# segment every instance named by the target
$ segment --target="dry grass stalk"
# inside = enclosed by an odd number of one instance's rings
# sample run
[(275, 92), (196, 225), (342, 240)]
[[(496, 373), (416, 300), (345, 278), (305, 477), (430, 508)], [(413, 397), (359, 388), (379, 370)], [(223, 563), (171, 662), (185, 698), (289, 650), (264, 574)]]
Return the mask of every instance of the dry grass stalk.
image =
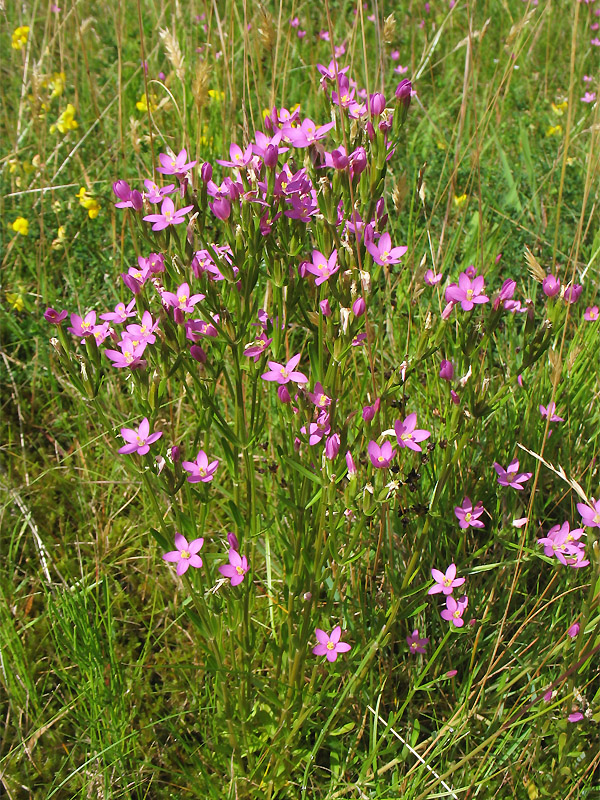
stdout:
[(183, 82), (185, 77), (185, 64), (183, 55), (176, 36), (167, 29), (159, 29), (159, 36), (165, 48), (167, 57), (173, 68), (179, 80)]

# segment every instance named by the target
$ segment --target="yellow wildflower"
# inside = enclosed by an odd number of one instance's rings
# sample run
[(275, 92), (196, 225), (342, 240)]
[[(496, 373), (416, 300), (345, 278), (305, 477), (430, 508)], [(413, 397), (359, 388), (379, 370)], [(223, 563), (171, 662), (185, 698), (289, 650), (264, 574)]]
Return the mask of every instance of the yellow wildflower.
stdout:
[(50, 99), (63, 95), (66, 80), (66, 76), (64, 72), (55, 72), (49, 82), (49, 87), (51, 91)]
[(213, 100), (220, 102), (225, 99), (225, 94), (223, 91), (219, 90), (214, 90), (212, 89), (208, 91), (208, 93), (209, 97)]
[(6, 299), (9, 304), (15, 311), (19, 312), (23, 311), (25, 306), (24, 301), (22, 294), (18, 293), (12, 293), (6, 292)]
[(556, 104), (552, 102), (551, 106), (554, 113), (559, 116), (563, 116), (564, 112), (568, 107), (568, 101), (563, 101)]
[(58, 129), (59, 132), (64, 134), (68, 131), (78, 128), (78, 123), (74, 118), (75, 114), (75, 110), (72, 104), (69, 103), (66, 108), (59, 117), (55, 125), (50, 126), (50, 132), (53, 133)]
[[(148, 111), (148, 101), (146, 93), (143, 93), (140, 100), (136, 103), (136, 107), (139, 111), (146, 112)], [(155, 95), (150, 95), (150, 112), (154, 112), (157, 108), (156, 99)]]
[(22, 49), (27, 43), (30, 30), (30, 26), (18, 26), (12, 34), (12, 48), (18, 50)]
[(463, 194), (459, 196), (455, 195), (454, 198), (454, 205), (459, 208), (463, 206), (467, 200), (467, 194)]
[(98, 215), (101, 207), (96, 199), (83, 187), (81, 187), (79, 192), (76, 196), (79, 200), (81, 206), (83, 206), (88, 212), (89, 219), (95, 219)]
[(562, 126), (559, 124), (555, 126), (549, 126), (546, 131), (546, 137), (548, 137), (556, 135), (560, 136), (562, 133)]
[(264, 108), (262, 111), (263, 123), (270, 114), (270, 109), (268, 109)]
[(24, 236), (28, 235), (29, 225), (28, 220), (22, 217), (17, 217), (15, 221), (11, 225), (12, 230), (21, 235)]
[(442, 151), (447, 149), (445, 142), (438, 140), (437, 142), (437, 146), (439, 150), (443, 150)]
[(51, 247), (55, 250), (59, 250), (63, 247), (66, 240), (66, 230), (64, 226), (59, 226), (57, 232), (57, 236), (52, 242)]

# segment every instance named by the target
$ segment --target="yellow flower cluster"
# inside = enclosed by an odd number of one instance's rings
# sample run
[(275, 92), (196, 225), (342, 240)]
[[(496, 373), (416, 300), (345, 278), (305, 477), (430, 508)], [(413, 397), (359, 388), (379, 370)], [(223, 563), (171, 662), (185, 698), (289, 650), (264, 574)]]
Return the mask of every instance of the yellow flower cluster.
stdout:
[(19, 292), (11, 293), (6, 291), (6, 299), (8, 303), (14, 311), (20, 312), (24, 310), (25, 306), (23, 295)]
[(463, 206), (467, 200), (467, 194), (463, 194), (459, 196), (455, 195), (453, 199), (454, 203), (455, 206), (459, 208)]
[(28, 236), (29, 226), (28, 220), (22, 217), (17, 217), (15, 221), (11, 225), (12, 230), (18, 234), (24, 236)]
[(51, 100), (62, 95), (65, 89), (66, 77), (65, 72), (54, 72), (51, 79), (44, 82), (43, 86), (48, 86), (51, 90), (50, 98)]
[(554, 113), (558, 116), (563, 116), (564, 112), (568, 107), (568, 101), (563, 101), (558, 103), (551, 103), (551, 107)]
[(562, 133), (562, 126), (559, 124), (555, 126), (549, 126), (546, 131), (546, 137), (556, 136), (560, 136)]
[(83, 187), (81, 187), (79, 193), (75, 196), (79, 199), (80, 205), (88, 211), (88, 215), (90, 219), (95, 219), (98, 215), (101, 207), (97, 200)]
[(13, 31), (12, 36), (12, 48), (18, 50), (22, 49), (27, 43), (30, 30), (30, 26), (19, 26)]
[[(140, 100), (136, 103), (136, 107), (139, 111), (146, 112), (148, 111), (148, 101), (146, 93), (143, 93)], [(151, 93), (150, 100), (150, 113), (154, 112), (157, 108), (156, 100), (156, 96)]]
[(225, 93), (223, 91), (219, 90), (212, 90), (212, 89), (208, 91), (208, 93), (209, 97), (213, 100), (217, 102), (219, 102), (223, 101), (225, 97)]
[(59, 117), (56, 123), (50, 127), (50, 133), (55, 133), (57, 130), (63, 134), (70, 130), (78, 129), (78, 123), (75, 119), (75, 110), (72, 104), (69, 103), (66, 108)]

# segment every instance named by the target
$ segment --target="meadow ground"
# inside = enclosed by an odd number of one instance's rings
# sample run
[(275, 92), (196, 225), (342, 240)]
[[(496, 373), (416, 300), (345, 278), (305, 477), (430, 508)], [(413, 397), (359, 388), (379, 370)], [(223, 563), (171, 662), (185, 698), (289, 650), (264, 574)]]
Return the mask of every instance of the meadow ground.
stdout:
[(61, 0), (2, 4), (1, 167), (0, 784), (7, 798), (242, 798), (280, 799), (598, 798), (600, 790), (600, 320), (600, 111), (600, 0), (434, 0), (424, 2), (181, 2)]

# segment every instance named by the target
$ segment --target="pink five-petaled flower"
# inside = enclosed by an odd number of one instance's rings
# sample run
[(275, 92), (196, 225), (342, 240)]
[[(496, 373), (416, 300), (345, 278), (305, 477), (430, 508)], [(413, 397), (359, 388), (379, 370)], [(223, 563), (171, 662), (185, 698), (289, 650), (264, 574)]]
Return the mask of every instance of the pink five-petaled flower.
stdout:
[(202, 450), (200, 450), (195, 461), (183, 461), (182, 466), (184, 470), (190, 473), (187, 479), (189, 483), (208, 482), (212, 481), (219, 463), (219, 461), (215, 460), (209, 463), (206, 453)]
[(462, 272), (459, 276), (458, 284), (452, 283), (446, 288), (445, 297), (447, 302), (460, 303), (463, 310), (468, 311), (472, 310), (475, 304), (481, 304), (489, 302), (489, 298), (483, 293), (485, 286), (484, 279), (482, 275), (477, 276), (472, 279), (466, 272)]
[(159, 160), (162, 166), (157, 168), (157, 172), (167, 175), (179, 175), (184, 173), (197, 164), (197, 161), (187, 163), (187, 153), (186, 149), (182, 149), (177, 156), (172, 156), (162, 153), (159, 154)]
[(149, 451), (149, 446), (162, 437), (162, 432), (149, 433), (149, 420), (145, 417), (141, 422), (138, 429), (121, 428), (120, 432), (126, 444), (119, 449), (119, 454), (130, 454), (136, 452), (140, 455), (146, 455)]
[(600, 499), (596, 501), (592, 497), (591, 502), (591, 507), (583, 503), (577, 503), (577, 509), (582, 519), (582, 524), (587, 527), (596, 527), (600, 528)]
[(331, 635), (320, 629), (315, 629), (315, 633), (318, 643), (312, 650), (313, 654), (320, 656), (325, 654), (329, 662), (335, 662), (339, 653), (348, 652), (352, 647), (348, 644), (340, 641), (341, 635), (341, 626), (336, 626), (331, 633)]
[(176, 573), (180, 576), (184, 574), (190, 566), (197, 568), (201, 568), (203, 564), (201, 557), (198, 554), (203, 545), (204, 539), (200, 538), (195, 539), (189, 543), (185, 537), (179, 533), (175, 533), (175, 544), (176, 550), (168, 552), (162, 556), (163, 560), (170, 562), (177, 562)]
[(462, 529), (466, 529), (470, 527), (483, 528), (485, 524), (478, 518), (484, 513), (483, 502), (478, 502), (474, 508), (469, 497), (466, 495), (461, 506), (457, 506), (454, 510), (459, 522), (459, 524)]
[(542, 419), (548, 417), (551, 422), (561, 422), (565, 420), (558, 416), (555, 412), (556, 408), (555, 403), (551, 402), (546, 409), (543, 405), (539, 405), (539, 409)]
[(171, 225), (179, 224), (185, 222), (185, 216), (193, 207), (192, 205), (181, 208), (176, 211), (172, 200), (166, 196), (161, 205), (161, 213), (148, 215), (144, 216), (144, 220), (152, 223), (152, 231), (159, 231), (164, 229)]
[(429, 642), (429, 638), (419, 638), (419, 630), (415, 629), (410, 635), (406, 637), (406, 641), (410, 652), (414, 654), (419, 653), (426, 653), (426, 646)]
[(66, 310), (58, 311), (51, 307), (48, 307), (43, 315), (45, 320), (51, 324), (60, 325), (68, 315), (68, 311)]
[(584, 319), (587, 321), (597, 321), (600, 316), (600, 312), (599, 308), (596, 304), (595, 306), (587, 307), (584, 313)]
[(177, 289), (176, 293), (164, 291), (161, 298), (170, 306), (183, 312), (190, 313), (194, 311), (193, 306), (205, 298), (204, 294), (197, 294), (190, 296), (190, 289), (188, 283), (184, 281)]
[(319, 250), (313, 250), (313, 258), (312, 262), (305, 262), (306, 271), (316, 276), (315, 285), (318, 286), (327, 280), (340, 269), (337, 260), (337, 251), (335, 248), (328, 260)]
[(223, 576), (229, 578), (232, 586), (236, 586), (243, 581), (245, 575), (249, 569), (248, 561), (246, 556), (240, 556), (236, 549), (231, 548), (229, 551), (229, 564), (218, 567), (218, 570)]
[(587, 566), (590, 562), (585, 559), (585, 548), (582, 542), (577, 541), (584, 533), (582, 528), (570, 530), (569, 522), (565, 521), (562, 525), (558, 524), (551, 527), (546, 537), (542, 537), (536, 541), (544, 546), (544, 554), (549, 557), (555, 556), (561, 564), (575, 568), (579, 568)]
[(374, 466), (381, 469), (389, 467), (396, 451), (392, 449), (392, 444), (388, 441), (384, 441), (381, 447), (376, 443), (378, 442), (371, 440), (368, 445), (368, 454), (373, 465)]
[(523, 484), (532, 477), (532, 472), (518, 473), (519, 463), (518, 459), (514, 459), (505, 470), (499, 463), (495, 462), (493, 465), (498, 475), (498, 483), (503, 486), (507, 486), (519, 490), (523, 490)]
[(392, 247), (390, 234), (386, 232), (381, 235), (377, 244), (371, 241), (366, 241), (366, 247), (375, 262), (380, 265), (389, 265), (398, 263), (408, 250), (407, 246)]
[(443, 275), (442, 273), (435, 273), (432, 269), (428, 269), (424, 275), (424, 280), (425, 284), (429, 286), (433, 286), (442, 281)]
[(291, 381), (299, 384), (308, 382), (308, 378), (302, 373), (294, 370), (301, 359), (301, 354), (296, 354), (284, 365), (278, 363), (273, 361), (268, 361), (269, 371), (261, 376), (264, 381), (275, 381), (281, 384), (286, 384)]
[(464, 621), (462, 617), (468, 605), (468, 597), (464, 596), (457, 601), (450, 595), (446, 597), (446, 609), (442, 610), (441, 613), (442, 618), (451, 623), (457, 627), (461, 627), (464, 625)]
[(445, 596), (452, 594), (454, 588), (460, 586), (465, 582), (465, 578), (456, 578), (456, 564), (452, 563), (444, 573), (439, 570), (432, 568), (431, 572), (432, 576), (436, 583), (428, 590), (428, 594), (434, 594), (442, 592)]
[(121, 302), (115, 306), (114, 312), (108, 312), (100, 315), (100, 319), (115, 323), (116, 324), (122, 324), (127, 319), (136, 315), (136, 311), (133, 310), (136, 302), (134, 297), (127, 306)]
[(416, 443), (423, 441), (431, 436), (431, 432), (423, 429), (415, 429), (417, 419), (417, 415), (413, 412), (407, 416), (403, 422), (396, 420), (394, 428), (397, 438), (398, 445), (402, 448), (407, 447), (412, 450), (420, 453), (423, 449)]
[(83, 318), (72, 312), (70, 316), (71, 326), (67, 328), (67, 332), (75, 336), (83, 337), (91, 335), (96, 324), (96, 311), (90, 311)]

